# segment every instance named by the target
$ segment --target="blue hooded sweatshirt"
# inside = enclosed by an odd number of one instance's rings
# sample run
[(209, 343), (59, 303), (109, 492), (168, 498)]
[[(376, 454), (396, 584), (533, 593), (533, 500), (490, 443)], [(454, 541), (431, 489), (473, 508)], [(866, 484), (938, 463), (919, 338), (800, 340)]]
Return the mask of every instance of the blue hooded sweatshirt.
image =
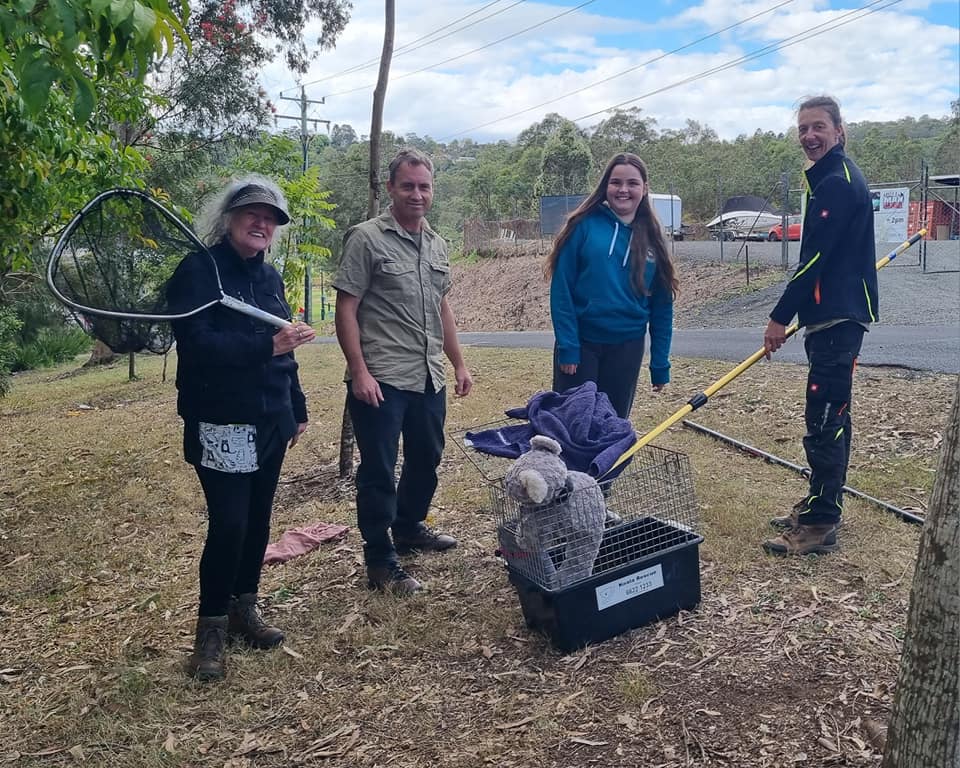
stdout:
[(551, 284), (550, 303), (559, 364), (580, 364), (580, 342), (613, 344), (642, 339), (650, 328), (650, 369), (652, 385), (668, 384), (670, 377), (669, 353), (672, 339), (673, 309), (673, 294), (658, 276), (653, 252), (648, 252), (643, 280), (648, 295), (638, 296), (632, 284), (629, 246), (632, 236), (632, 227), (621, 222), (606, 205), (599, 205), (578, 223), (558, 254)]

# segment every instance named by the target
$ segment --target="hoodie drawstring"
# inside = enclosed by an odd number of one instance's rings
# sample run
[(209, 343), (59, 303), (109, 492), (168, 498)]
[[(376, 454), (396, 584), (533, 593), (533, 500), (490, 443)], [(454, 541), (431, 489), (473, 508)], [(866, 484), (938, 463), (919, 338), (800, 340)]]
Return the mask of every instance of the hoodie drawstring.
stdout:
[[(608, 258), (613, 255), (619, 232), (619, 222), (615, 222), (615, 228), (610, 244), (608, 252)], [(631, 231), (623, 260), (621, 264), (622, 267), (626, 267), (630, 251), (630, 246), (632, 243), (632, 229)]]

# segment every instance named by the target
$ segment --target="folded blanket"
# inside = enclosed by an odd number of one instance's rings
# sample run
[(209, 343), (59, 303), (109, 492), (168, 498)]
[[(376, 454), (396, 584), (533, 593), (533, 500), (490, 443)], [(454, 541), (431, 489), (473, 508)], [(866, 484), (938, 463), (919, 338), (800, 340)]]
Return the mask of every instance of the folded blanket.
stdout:
[(347, 526), (324, 523), (316, 523), (309, 525), (291, 529), (283, 533), (278, 541), (269, 545), (266, 550), (263, 561), (265, 565), (279, 564), (318, 548), (322, 543), (342, 539), (349, 529)]
[[(530, 438), (537, 434), (548, 436), (559, 442), (562, 448), (561, 457), (570, 470), (586, 472), (594, 477), (603, 476), (612, 466), (636, 441), (636, 434), (630, 422), (617, 415), (607, 395), (598, 391), (595, 382), (590, 381), (559, 394), (551, 391), (537, 393), (530, 399), (525, 407), (513, 408), (504, 412), (511, 418), (529, 420), (523, 424), (512, 424), (497, 428), (466, 433), (465, 444), (483, 453), (508, 458), (517, 458), (528, 450)], [(604, 479), (611, 479), (619, 474), (630, 462), (626, 462)]]

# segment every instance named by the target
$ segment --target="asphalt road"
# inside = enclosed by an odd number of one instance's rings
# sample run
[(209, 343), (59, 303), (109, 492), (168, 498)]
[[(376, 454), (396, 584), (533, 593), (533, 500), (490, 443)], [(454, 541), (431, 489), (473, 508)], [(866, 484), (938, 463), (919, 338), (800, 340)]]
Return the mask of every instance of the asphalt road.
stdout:
[[(905, 326), (880, 324), (873, 327), (865, 336), (859, 364), (870, 366), (888, 366), (955, 374), (960, 373), (960, 328), (954, 325), (915, 325)], [(738, 363), (749, 357), (762, 347), (763, 327), (723, 329), (674, 329), (671, 352), (673, 356), (723, 360)], [(549, 332), (461, 332), (459, 337), (463, 345), (514, 348), (553, 348), (553, 335)], [(806, 364), (801, 332), (792, 337), (773, 359)]]

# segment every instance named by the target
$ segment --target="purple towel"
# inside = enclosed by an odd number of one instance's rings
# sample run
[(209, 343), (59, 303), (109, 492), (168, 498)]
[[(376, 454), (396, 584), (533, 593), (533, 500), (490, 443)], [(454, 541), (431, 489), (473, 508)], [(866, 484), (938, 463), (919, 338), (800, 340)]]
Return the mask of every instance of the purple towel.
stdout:
[[(558, 440), (562, 448), (561, 456), (570, 470), (586, 472), (594, 477), (604, 476), (610, 468), (636, 441), (636, 435), (630, 422), (617, 415), (607, 395), (597, 391), (595, 382), (590, 381), (559, 394), (551, 391), (536, 393), (524, 407), (509, 409), (505, 414), (512, 418), (529, 420), (524, 424), (516, 424), (466, 434), (466, 443), (481, 452), (508, 458), (517, 458), (528, 450), (530, 438), (539, 434)], [(606, 479), (611, 479), (621, 472), (629, 462), (624, 462)]]

